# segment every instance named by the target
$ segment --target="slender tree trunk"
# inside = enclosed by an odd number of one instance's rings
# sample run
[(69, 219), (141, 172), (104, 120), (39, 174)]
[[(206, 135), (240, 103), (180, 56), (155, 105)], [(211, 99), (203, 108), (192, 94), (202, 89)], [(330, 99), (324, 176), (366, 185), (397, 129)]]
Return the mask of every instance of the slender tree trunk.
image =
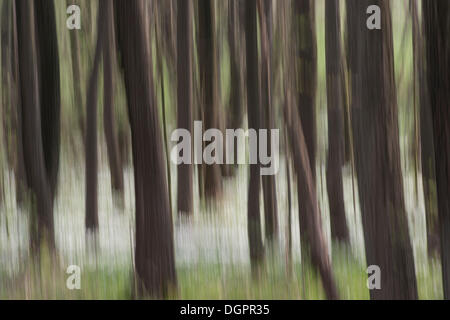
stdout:
[[(417, 289), (413, 255), (408, 228), (403, 191), (403, 184), (400, 160), (400, 151), (398, 133), (398, 123), (393, 51), (392, 29), (389, 0), (366, 1), (358, 1), (352, 0), (347, 2), (348, 22), (352, 19), (356, 19), (356, 25), (348, 28), (349, 32), (357, 32), (352, 36), (355, 41), (350, 48), (350, 57), (359, 59), (352, 62), (352, 119), (355, 147), (355, 159), (364, 234), (367, 265), (378, 265), (381, 272), (381, 289), (369, 291), (372, 299), (417, 299)], [(382, 30), (369, 30), (366, 26), (365, 12), (367, 7), (374, 4), (381, 8)]]
[(420, 112), (420, 131), (422, 175), (426, 218), (427, 234), (427, 245), (429, 257), (440, 253), (439, 237), (439, 229), (437, 201), (436, 186), (433, 132), (431, 109), (428, 92), (427, 73), (425, 57), (426, 53), (423, 28), (419, 23), (417, 3), (417, 0), (411, 0), (411, 7), (413, 23), (413, 34), (414, 66), (418, 77)]
[[(328, 299), (338, 299), (338, 293), (331, 266), (326, 239), (322, 228), (321, 215), (317, 198), (316, 189), (312, 177), (312, 173), (305, 140), (303, 133), (302, 123), (299, 115), (297, 109), (293, 107), (293, 102), (292, 94), (287, 92), (287, 105), (285, 108), (285, 119), (289, 133), (294, 165), (298, 181), (303, 181), (306, 186), (302, 189), (298, 188), (298, 199), (302, 199), (305, 212), (304, 218), (305, 222), (303, 227), (308, 233), (304, 236), (308, 239), (307, 243), (313, 265), (317, 268), (321, 277), (325, 292)], [(306, 189), (306, 193), (302, 192)]]
[(426, 0), (422, 2), (424, 19), (425, 37), (427, 45), (426, 50), (427, 73), (428, 87), (433, 124), (436, 178), (439, 218), (441, 247), (441, 254), (444, 296), (445, 299), (450, 299), (450, 202), (449, 198), (450, 194), (450, 110), (449, 106), (450, 96), (450, 47), (450, 41), (448, 36), (450, 31), (450, 3), (445, 0), (436, 0), (432, 1)]
[[(218, 66), (216, 53), (215, 18), (214, 1), (208, 0), (198, 0), (198, 13), (199, 17), (198, 26), (199, 30), (198, 41), (198, 51), (200, 75), (200, 83), (202, 102), (202, 118), (204, 122), (203, 126), (205, 131), (211, 128), (215, 128), (220, 129), (218, 103), (219, 96), (218, 93)], [(204, 190), (206, 198), (214, 198), (222, 193), (221, 167), (217, 164), (211, 165), (203, 165), (204, 179)]]
[[(166, 111), (165, 92), (165, 88), (164, 81), (165, 81), (163, 64), (164, 64), (163, 53), (161, 42), (162, 44), (161, 25), (162, 24), (158, 18), (158, 14), (154, 18), (156, 19), (155, 24), (155, 34), (156, 38), (155, 43), (156, 43), (157, 61), (158, 77), (160, 84), (160, 89), (162, 116), (163, 142), (165, 154), (167, 177), (168, 185), (169, 205), (171, 214), (173, 212), (172, 207), (172, 197), (171, 178), (171, 174), (169, 148), (167, 142), (167, 128)], [(157, 90), (157, 88), (154, 89)]]
[[(260, 114), (259, 110), (260, 106), (259, 77), (258, 54), (257, 13), (256, 0), (245, 0), (245, 21), (246, 43), (247, 84), (247, 96), (248, 128), (251, 129), (259, 130), (260, 126)], [(260, 164), (250, 164), (250, 173), (248, 195), (248, 232), (250, 252), (250, 258), (252, 267), (254, 270), (263, 259), (264, 255), (264, 249), (262, 241), (260, 214), (260, 188), (261, 184), (260, 175)]]
[[(271, 91), (272, 86), (271, 59), (271, 31), (272, 11), (271, 4), (267, 1), (259, 0), (258, 5), (259, 5), (261, 38), (261, 75), (262, 115), (263, 128), (269, 130), (275, 129), (273, 115), (273, 111)], [(264, 200), (265, 233), (267, 240), (272, 240), (278, 236), (278, 217), (275, 175), (271, 175), (262, 177)], [(271, 150), (271, 142), (268, 138), (268, 150)]]
[[(84, 143), (85, 141), (85, 122), (83, 108), (83, 100), (81, 86), (82, 80), (81, 75), (80, 50), (79, 39), (78, 35), (79, 31), (77, 30), (70, 30), (69, 32), (70, 36), (71, 56), (72, 63), (73, 85), (74, 105), (76, 114), (78, 119), (77, 120), (80, 132)], [(67, 4), (73, 4), (80, 5), (79, 1), (67, 0)]]
[(41, 121), (42, 139), (46, 170), (51, 193), (52, 200), (55, 199), (59, 167), (60, 145), (60, 82), (59, 57), (56, 24), (55, 9), (53, 0), (41, 0), (35, 2), (35, 10), (37, 38), (37, 46), (39, 82), (39, 90)]
[(47, 179), (44, 151), (42, 136), (38, 77), (35, 36), (34, 28), (35, 24), (34, 13), (34, 3), (27, 0), (16, 0), (17, 8), (18, 60), (19, 62), (20, 86), (22, 109), (22, 141), (23, 145), (25, 166), (27, 178), (33, 195), (33, 201), (36, 205), (33, 215), (33, 218), (36, 213), (37, 223), (36, 229), (34, 229), (34, 223), (31, 224), (31, 243), (32, 251), (38, 252), (40, 245), (44, 240), (50, 248), (54, 248), (53, 208), (50, 184)]
[[(15, 166), (14, 168), (15, 172), (16, 196), (16, 202), (21, 205), (25, 199), (25, 196), (28, 186), (25, 168), (23, 144), (22, 117), (22, 108), (20, 86), (18, 41), (16, 1), (12, 1), (12, 47), (11, 57), (12, 77), (10, 96), (11, 114), (11, 120), (15, 135), (15, 139), (14, 144), (16, 153)], [(14, 112), (13, 106), (18, 106)]]
[[(310, 162), (311, 162), (312, 178), (313, 185), (315, 185), (316, 176), (315, 165), (316, 124), (315, 113), (315, 103), (317, 80), (317, 53), (316, 42), (315, 19), (315, 0), (296, 0), (294, 3), (294, 21), (297, 38), (297, 48), (296, 55), (298, 59), (295, 65), (296, 69), (297, 80), (298, 108), (302, 123), (306, 145)], [(306, 210), (304, 200), (307, 193), (305, 181), (297, 181), (301, 196), (299, 198), (300, 232), (303, 246), (304, 242), (305, 244), (307, 231), (305, 228), (306, 224)]]
[(104, 107), (103, 118), (104, 128), (111, 178), (112, 189), (116, 192), (123, 195), (124, 187), (122, 161), (120, 155), (119, 145), (116, 133), (116, 122), (114, 114), (115, 79), (116, 57), (116, 52), (114, 28), (114, 22), (113, 9), (111, 5), (107, 5), (107, 14), (105, 23), (107, 24), (104, 36), (103, 51), (104, 101)]
[(108, 6), (107, 0), (102, 0), (99, 4), (99, 8), (97, 22), (98, 29), (97, 34), (97, 40), (94, 57), (93, 67), (91, 72), (87, 90), (86, 107), (86, 138), (85, 143), (86, 147), (85, 156), (86, 161), (85, 165), (86, 183), (86, 208), (85, 225), (87, 230), (94, 232), (98, 230), (98, 163), (97, 130), (97, 105), (99, 72), (102, 55), (103, 42), (105, 35), (107, 22), (106, 21)]
[(150, 44), (147, 40), (144, 18), (142, 14), (143, 2), (138, 0), (115, 0), (115, 12), (117, 20), (119, 44), (121, 50), (130, 124), (131, 128), (135, 184), (136, 222), (136, 232), (135, 265), (138, 281), (138, 290), (141, 296), (165, 297), (171, 286), (176, 284), (175, 263), (172, 220), (169, 205), (165, 166), (163, 156), (164, 152), (152, 78), (152, 64), (150, 50)]
[[(243, 62), (241, 50), (242, 50), (241, 40), (242, 24), (239, 13), (242, 2), (241, 0), (228, 0), (229, 7), (228, 34), (228, 38), (230, 57), (230, 104), (231, 110), (228, 119), (228, 128), (236, 129), (240, 128), (242, 124), (244, 111), (243, 106), (243, 71), (242, 73)], [(238, 148), (237, 144), (234, 144), (234, 158), (235, 162), (234, 169), (237, 169), (237, 156)]]
[(2, 127), (0, 133), (0, 148), (5, 151), (6, 157), (0, 154), (0, 207), (3, 201), (4, 188), (3, 181), (3, 160), (7, 162), (9, 166), (14, 166), (14, 161), (11, 161), (12, 155), (9, 140), (10, 132), (12, 131), (8, 122), (9, 111), (13, 94), (12, 88), (11, 61), (12, 48), (11, 33), (11, 12), (10, 1), (4, 1), (0, 9), (0, 38), (1, 74), (0, 83), (1, 89), (0, 112), (0, 124)]
[(327, 185), (330, 213), (331, 234), (333, 239), (345, 243), (349, 243), (349, 233), (345, 213), (342, 174), (342, 166), (344, 158), (344, 126), (342, 78), (343, 69), (342, 62), (340, 19), (339, 0), (327, 0), (325, 4), (325, 34), (326, 56), (327, 88), (328, 131), (328, 151), (327, 174)]
[[(177, 17), (177, 109), (177, 127), (185, 129), (192, 133), (192, 78), (192, 10), (191, 2), (183, 0), (178, 0)], [(193, 207), (193, 184), (192, 177), (193, 171), (192, 164), (180, 164), (177, 168), (178, 177), (177, 184), (178, 189), (177, 194), (178, 212), (182, 212), (188, 214), (192, 213)]]

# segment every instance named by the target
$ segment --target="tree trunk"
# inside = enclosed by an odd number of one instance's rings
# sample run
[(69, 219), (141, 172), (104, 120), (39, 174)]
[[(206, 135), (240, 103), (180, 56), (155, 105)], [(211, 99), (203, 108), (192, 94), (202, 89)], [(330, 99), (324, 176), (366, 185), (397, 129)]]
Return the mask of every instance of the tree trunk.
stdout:
[[(394, 66), (391, 17), (389, 1), (385, 0), (370, 1), (366, 0), (360, 1), (352, 0), (347, 2), (348, 22), (354, 18), (357, 25), (349, 26), (349, 32), (357, 34), (351, 35), (355, 41), (350, 48), (350, 57), (357, 60), (352, 62), (352, 123), (354, 136), (355, 158), (366, 253), (367, 264), (380, 266), (381, 274), (381, 289), (369, 291), (372, 299), (418, 299), (413, 255), (408, 228), (403, 189), (398, 132), (398, 123)], [(366, 17), (364, 13), (367, 7), (374, 4), (381, 8), (382, 30), (369, 30), (366, 26)]]
[(116, 52), (114, 28), (114, 18), (112, 5), (107, 5), (106, 27), (104, 37), (103, 49), (104, 102), (103, 123), (110, 170), (112, 189), (117, 193), (123, 195), (124, 187), (122, 161), (120, 155), (119, 145), (116, 133), (116, 122), (114, 114), (115, 79), (116, 57)]
[(12, 50), (11, 31), (11, 14), (10, 1), (4, 1), (0, 9), (0, 38), (1, 74), (0, 83), (1, 89), (0, 112), (0, 123), (1, 127), (0, 136), (0, 148), (5, 151), (6, 157), (0, 154), (0, 206), (2, 205), (4, 192), (3, 177), (3, 161), (6, 161), (10, 167), (14, 167), (14, 161), (11, 161), (12, 155), (9, 141), (9, 137), (12, 131), (10, 127), (8, 116), (10, 113), (10, 108), (13, 92), (12, 88), (11, 61)]
[[(74, 106), (77, 117), (78, 126), (82, 136), (83, 144), (85, 141), (85, 124), (83, 108), (83, 100), (81, 86), (82, 81), (81, 76), (80, 50), (78, 34), (80, 32), (77, 30), (69, 30), (70, 37), (71, 57), (72, 62), (73, 84)], [(80, 5), (78, 1), (68, 0), (66, 5), (73, 4)]]
[(54, 248), (53, 208), (50, 184), (47, 179), (43, 142), (42, 135), (39, 90), (34, 25), (35, 27), (34, 10), (34, 3), (27, 0), (18, 0), (16, 3), (18, 46), (18, 56), (22, 113), (22, 138), (25, 166), (27, 178), (33, 195), (33, 201), (36, 205), (32, 218), (36, 213), (37, 223), (36, 229), (33, 222), (31, 225), (31, 247), (33, 252), (38, 252), (42, 242), (45, 242), (50, 248)]
[[(242, 5), (242, 0), (228, 0), (229, 7), (228, 34), (228, 38), (230, 57), (230, 112), (227, 120), (228, 124), (227, 128), (237, 129), (241, 127), (243, 120), (244, 109), (243, 100), (243, 74), (242, 70), (243, 64), (242, 43), (241, 39), (242, 29), (242, 22), (240, 16), (240, 8)], [(234, 159), (235, 163), (232, 167), (235, 169), (230, 173), (234, 174), (237, 169), (237, 156), (238, 148), (237, 144), (234, 144)]]
[[(290, 145), (292, 152), (294, 165), (298, 181), (303, 181), (305, 185), (304, 189), (298, 188), (298, 198), (303, 200), (304, 217), (305, 221), (303, 227), (307, 233), (303, 236), (307, 239), (306, 243), (310, 252), (313, 265), (317, 268), (321, 277), (325, 292), (328, 299), (338, 299), (338, 293), (334, 278), (328, 253), (327, 243), (322, 228), (321, 214), (319, 208), (315, 186), (312, 177), (312, 173), (305, 140), (303, 133), (302, 123), (299, 115), (297, 109), (293, 107), (291, 94), (288, 89), (287, 98), (287, 105), (284, 110), (285, 114), (285, 118), (290, 138)], [(303, 222), (299, 220), (300, 224)]]
[(419, 23), (417, 0), (411, 0), (411, 4), (413, 33), (414, 66), (418, 75), (419, 96), (420, 110), (420, 130), (422, 177), (426, 217), (427, 243), (428, 252), (429, 256), (439, 255), (440, 250), (439, 239), (439, 229), (437, 203), (434, 149), (433, 142), (433, 128), (431, 110), (428, 93), (427, 72), (425, 59), (426, 53), (423, 28)]
[(147, 40), (144, 18), (142, 14), (143, 2), (138, 0), (115, 0), (115, 12), (117, 20), (119, 44), (122, 58), (129, 117), (131, 127), (135, 185), (136, 221), (136, 232), (135, 265), (138, 281), (138, 290), (141, 296), (147, 295), (160, 298), (166, 296), (171, 285), (176, 285), (176, 279), (172, 219), (170, 211), (161, 131), (155, 99), (152, 76), (152, 66), (150, 44)]
[(39, 88), (42, 138), (46, 170), (51, 193), (52, 200), (55, 199), (59, 167), (60, 145), (60, 81), (59, 58), (56, 24), (55, 9), (53, 0), (41, 0), (35, 2), (35, 8), (37, 51), (38, 60)]
[(445, 0), (425, 0), (423, 3), (423, 10), (425, 34), (426, 44), (427, 42), (426, 53), (428, 89), (430, 101), (433, 125), (435, 159), (436, 180), (440, 230), (442, 271), (443, 277), (444, 299), (450, 299), (450, 179), (450, 109), (448, 105), (450, 100), (450, 48), (450, 41), (448, 35), (450, 31), (450, 3)]
[(106, 21), (108, 5), (106, 0), (102, 0), (99, 4), (99, 9), (97, 21), (97, 39), (92, 70), (90, 76), (87, 90), (86, 107), (86, 138), (85, 143), (86, 147), (85, 156), (86, 161), (85, 165), (86, 185), (86, 208), (85, 225), (87, 230), (94, 232), (98, 230), (98, 163), (97, 130), (97, 117), (98, 83), (100, 64), (102, 56), (103, 41), (105, 36), (107, 22)]
[[(183, 0), (178, 0), (177, 23), (177, 127), (185, 129), (192, 133), (192, 77), (192, 11), (191, 2)], [(177, 186), (177, 200), (178, 212), (182, 212), (188, 214), (192, 213), (193, 207), (193, 183), (192, 179), (193, 169), (192, 164), (180, 164), (177, 168), (178, 179)]]
[[(273, 115), (273, 111), (271, 91), (272, 86), (271, 59), (271, 49), (272, 45), (271, 36), (272, 9), (270, 2), (259, 0), (260, 25), (261, 43), (261, 74), (262, 114), (263, 128), (269, 130), (275, 129)], [(272, 240), (278, 236), (278, 219), (275, 174), (262, 177), (264, 200), (265, 236), (268, 240)], [(268, 139), (268, 150), (271, 150), (271, 139)]]
[[(315, 0), (296, 0), (294, 4), (294, 12), (295, 16), (294, 21), (297, 38), (296, 56), (298, 56), (296, 67), (297, 82), (298, 106), (299, 114), (301, 118), (304, 135), (309, 158), (312, 176), (312, 182), (314, 186), (316, 178), (315, 164), (316, 125), (315, 112), (315, 103), (317, 80), (317, 55), (316, 42), (315, 19)], [(300, 190), (299, 197), (300, 232), (303, 245), (306, 240), (306, 235), (308, 231), (305, 229), (306, 223), (306, 208), (304, 203), (307, 192), (305, 181), (297, 181)]]
[[(218, 103), (219, 96), (218, 93), (218, 67), (216, 55), (215, 22), (215, 18), (214, 1), (208, 0), (199, 0), (198, 5), (198, 14), (199, 18), (198, 25), (199, 30), (198, 41), (198, 54), (200, 79), (202, 114), (202, 118), (204, 122), (204, 131), (213, 128), (220, 129)], [(222, 193), (221, 167), (217, 164), (211, 165), (203, 165), (202, 168), (204, 175), (204, 190), (206, 198), (214, 198)]]
[[(260, 103), (259, 80), (258, 52), (257, 13), (256, 0), (245, 0), (245, 21), (246, 43), (247, 84), (247, 92), (248, 128), (257, 130), (258, 131), (260, 127), (260, 113), (259, 109)], [(250, 168), (250, 173), (248, 195), (248, 231), (251, 265), (254, 270), (263, 259), (264, 255), (264, 249), (262, 241), (260, 214), (260, 164), (249, 164)], [(260, 150), (258, 145), (257, 150)]]
[(339, 0), (327, 0), (325, 4), (325, 34), (327, 85), (328, 136), (327, 188), (329, 201), (331, 232), (332, 239), (344, 243), (349, 243), (349, 233), (346, 220), (343, 191), (342, 170), (341, 168), (344, 160), (344, 125), (342, 78), (343, 69), (342, 62), (340, 19)]
[[(15, 1), (12, 1), (12, 25), (11, 30), (12, 34), (11, 43), (12, 48), (10, 60), (12, 68), (12, 79), (10, 89), (10, 104), (11, 108), (10, 115), (12, 130), (15, 136), (14, 147), (11, 147), (11, 153), (16, 152), (16, 157), (14, 160), (14, 164), (16, 191), (16, 202), (21, 205), (24, 201), (28, 186), (25, 169), (23, 145), (22, 120), (22, 111), (19, 72), (19, 62), (17, 24), (16, 5)], [(15, 112), (13, 106), (17, 106)]]

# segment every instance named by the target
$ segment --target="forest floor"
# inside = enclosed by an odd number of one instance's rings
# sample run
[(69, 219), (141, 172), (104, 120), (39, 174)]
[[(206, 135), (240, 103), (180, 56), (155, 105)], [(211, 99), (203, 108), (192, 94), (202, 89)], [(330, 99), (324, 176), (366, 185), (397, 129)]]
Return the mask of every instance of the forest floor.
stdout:
[[(38, 265), (30, 263), (28, 245), (28, 218), (25, 210), (16, 207), (14, 193), (7, 194), (5, 206), (0, 212), (0, 299), (26, 298), (31, 299), (128, 299), (134, 297), (133, 259), (134, 223), (133, 175), (130, 168), (125, 171), (125, 185), (124, 207), (118, 208), (111, 193), (109, 172), (105, 153), (101, 152), (99, 182), (99, 215), (100, 227), (96, 247), (92, 246), (84, 231), (84, 170), (80, 167), (65, 167), (62, 161), (59, 193), (55, 204), (55, 230), (58, 260), (54, 265), (44, 256)], [(295, 185), (292, 191), (293, 196), (291, 229), (292, 239), (292, 264), (287, 263), (286, 247), (288, 231), (287, 215), (288, 211), (285, 162), (283, 157), (280, 162), (280, 171), (277, 177), (277, 188), (280, 237), (272, 244), (266, 244), (266, 258), (258, 276), (252, 277), (250, 270), (246, 221), (247, 169), (241, 169), (235, 178), (224, 180), (224, 196), (212, 207), (198, 202), (198, 189), (194, 190), (194, 216), (189, 220), (174, 215), (175, 226), (174, 232), (178, 282), (177, 291), (171, 293), (170, 298), (191, 299), (323, 299), (324, 295), (319, 277), (308, 263), (302, 264)], [(369, 297), (366, 281), (367, 277), (364, 254), (364, 247), (358, 202), (353, 203), (350, 168), (344, 168), (344, 190), (348, 224), (350, 228), (351, 242), (349, 247), (331, 246), (324, 166), (320, 167), (317, 174), (319, 200), (323, 222), (341, 298), (348, 299), (365, 299)], [(405, 193), (411, 236), (413, 244), (420, 299), (442, 299), (442, 290), (440, 262), (426, 257), (425, 224), (423, 217), (423, 199), (414, 200), (410, 175), (405, 178)], [(69, 290), (66, 286), (66, 270), (69, 265), (81, 266), (81, 290)], [(176, 194), (176, 179), (172, 178), (172, 195)], [(14, 190), (13, 181), (8, 181), (13, 184), (7, 190)]]

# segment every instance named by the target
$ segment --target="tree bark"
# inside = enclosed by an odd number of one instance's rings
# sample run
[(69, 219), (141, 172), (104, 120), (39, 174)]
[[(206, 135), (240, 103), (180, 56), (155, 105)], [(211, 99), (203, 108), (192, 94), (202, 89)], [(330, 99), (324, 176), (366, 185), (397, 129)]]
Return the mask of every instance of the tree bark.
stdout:
[[(213, 128), (220, 129), (218, 103), (219, 96), (218, 93), (218, 67), (216, 53), (215, 24), (215, 18), (214, 1), (208, 0), (198, 0), (198, 15), (199, 19), (198, 24), (199, 31), (198, 38), (198, 54), (200, 79), (202, 114), (202, 119), (204, 122), (204, 131)], [(204, 191), (206, 198), (214, 198), (222, 193), (222, 188), (221, 169), (219, 164), (203, 165), (202, 168), (204, 175)]]
[(332, 239), (344, 243), (349, 243), (349, 233), (346, 219), (344, 202), (342, 172), (341, 168), (344, 160), (344, 125), (342, 78), (343, 69), (342, 60), (339, 0), (326, 0), (325, 5), (325, 32), (327, 87), (328, 134), (327, 187), (329, 201), (331, 232)]
[[(329, 257), (327, 243), (323, 232), (320, 209), (319, 208), (315, 186), (312, 177), (312, 172), (308, 155), (306, 143), (303, 133), (302, 123), (299, 115), (297, 109), (293, 107), (291, 94), (288, 90), (287, 97), (287, 104), (284, 111), (285, 119), (290, 139), (290, 147), (292, 151), (294, 166), (297, 176), (297, 181), (303, 181), (306, 186), (302, 189), (298, 188), (298, 198), (303, 200), (304, 218), (304, 223), (303, 227), (307, 232), (305, 236), (307, 239), (306, 243), (310, 252), (313, 265), (317, 268), (321, 277), (325, 292), (328, 299), (338, 299), (338, 292), (331, 267), (331, 263)], [(305, 189), (307, 193), (303, 193)], [(303, 222), (299, 220), (300, 224)]]
[(122, 161), (120, 155), (119, 145), (116, 133), (116, 122), (114, 112), (115, 80), (116, 56), (116, 52), (114, 28), (114, 18), (112, 5), (107, 5), (106, 22), (103, 44), (103, 69), (104, 91), (104, 105), (103, 116), (104, 130), (110, 170), (112, 188), (115, 192), (123, 195), (124, 187)]
[[(269, 130), (275, 129), (273, 115), (273, 111), (271, 89), (272, 91), (271, 50), (272, 45), (271, 36), (271, 31), (272, 11), (271, 4), (267, 1), (259, 0), (260, 25), (261, 53), (261, 76), (262, 114), (263, 128)], [(274, 240), (278, 235), (278, 216), (276, 190), (275, 174), (262, 177), (264, 200), (265, 236), (269, 240)], [(271, 150), (271, 142), (268, 138), (268, 150)]]
[(33, 252), (38, 252), (42, 242), (45, 242), (50, 248), (54, 248), (54, 233), (53, 210), (51, 191), (50, 185), (47, 179), (42, 135), (39, 90), (39, 80), (37, 67), (35, 35), (34, 3), (27, 0), (17, 0), (16, 3), (18, 46), (18, 57), (20, 80), (20, 88), (22, 108), (22, 139), (27, 180), (31, 189), (36, 207), (32, 216), (36, 215), (37, 221), (37, 226), (31, 225), (31, 247)]
[(59, 57), (56, 24), (55, 9), (53, 0), (41, 0), (35, 2), (36, 31), (39, 83), (39, 90), (41, 121), (43, 147), (47, 177), (50, 187), (52, 202), (56, 195), (56, 191), (59, 167), (60, 145), (60, 78)]
[(422, 179), (424, 196), (426, 220), (427, 240), (427, 247), (429, 256), (439, 255), (440, 251), (439, 238), (439, 228), (437, 204), (434, 149), (433, 142), (433, 128), (430, 101), (429, 102), (426, 62), (426, 53), (423, 24), (420, 26), (418, 14), (417, 0), (410, 0), (412, 13), (414, 62), (415, 72), (418, 76), (420, 112), (420, 141), (422, 174)]
[[(73, 79), (73, 85), (74, 105), (77, 118), (78, 125), (80, 130), (83, 142), (85, 142), (85, 122), (83, 108), (83, 100), (81, 86), (82, 81), (81, 76), (80, 50), (79, 39), (78, 35), (79, 31), (77, 30), (70, 30), (69, 32), (70, 36), (71, 56)], [(73, 4), (80, 5), (78, 1), (68, 0), (67, 4)]]
[[(245, 0), (245, 7), (246, 56), (247, 72), (247, 96), (248, 128), (251, 129), (259, 130), (260, 126), (260, 114), (259, 109), (260, 103), (259, 80), (258, 52), (257, 13), (256, 0)], [(261, 184), (260, 175), (260, 164), (249, 164), (250, 168), (250, 173), (248, 195), (248, 222), (247, 220), (251, 265), (254, 270), (264, 258), (264, 249), (262, 239), (260, 216), (260, 188)]]
[(171, 286), (176, 285), (175, 263), (172, 220), (169, 205), (165, 166), (163, 156), (163, 146), (157, 108), (155, 101), (152, 74), (152, 66), (150, 44), (147, 39), (144, 19), (142, 14), (143, 2), (139, 0), (115, 0), (115, 12), (117, 20), (119, 45), (122, 55), (122, 60), (132, 137), (133, 162), (134, 166), (136, 215), (135, 265), (138, 281), (138, 291), (142, 296), (147, 295), (158, 298), (166, 296)]
[[(347, 2), (348, 19), (356, 19), (356, 25), (348, 28), (349, 32), (357, 32), (352, 36), (356, 41), (351, 48), (350, 55), (353, 59), (357, 55), (357, 61), (352, 61), (352, 122), (355, 146), (355, 158), (366, 253), (367, 265), (379, 265), (381, 272), (381, 289), (370, 291), (371, 299), (418, 299), (413, 254), (409, 233), (404, 198), (398, 132), (398, 122), (394, 68), (392, 29), (389, 0), (368, 1), (370, 0), (356, 1), (352, 0)], [(369, 30), (366, 26), (366, 17), (364, 13), (369, 5), (374, 5), (381, 7), (382, 30)]]
[(86, 107), (86, 138), (85, 142), (86, 148), (85, 154), (86, 194), (86, 208), (85, 225), (87, 230), (94, 232), (98, 230), (98, 169), (97, 114), (98, 86), (99, 71), (102, 55), (103, 43), (105, 35), (107, 22), (106, 23), (108, 0), (103, 0), (99, 2), (99, 9), (97, 21), (97, 39), (92, 70), (90, 76), (87, 90)]
[(449, 106), (450, 96), (450, 47), (450, 41), (448, 37), (450, 30), (450, 3), (445, 0), (436, 0), (432, 1), (426, 0), (422, 1), (426, 44), (426, 54), (428, 87), (433, 125), (436, 179), (440, 232), (441, 257), (444, 294), (444, 299), (450, 299), (450, 178), (450, 110)]
[[(177, 23), (177, 127), (185, 129), (192, 133), (192, 77), (192, 21), (192, 7), (190, 1), (178, 0)], [(193, 209), (193, 181), (192, 177), (193, 171), (192, 164), (180, 164), (177, 168), (178, 179), (177, 186), (177, 200), (178, 212), (190, 214)]]
[[(308, 155), (311, 165), (312, 181), (314, 186), (316, 178), (315, 163), (316, 134), (315, 103), (317, 80), (317, 54), (316, 41), (315, 18), (315, 0), (296, 0), (294, 3), (294, 21), (297, 38), (296, 42), (297, 46), (296, 50), (297, 62), (295, 65), (297, 78), (298, 110), (301, 118)], [(302, 243), (306, 241), (306, 235), (308, 231), (305, 229), (306, 223), (306, 208), (304, 203), (307, 193), (305, 181), (297, 181), (300, 190), (299, 197), (300, 232)]]
[[(17, 24), (17, 18), (16, 2), (12, 0), (12, 28), (11, 26), (12, 37), (11, 60), (10, 60), (12, 68), (12, 78), (10, 96), (11, 116), (11, 123), (15, 137), (14, 143), (15, 149), (12, 147), (11, 153), (16, 152), (16, 157), (14, 163), (16, 191), (16, 202), (21, 205), (25, 199), (28, 186), (25, 168), (23, 145), (22, 118), (22, 108), (20, 87), (19, 66), (19, 62)], [(16, 111), (13, 110), (13, 106), (17, 106)]]
[[(227, 120), (228, 124), (227, 128), (237, 129), (241, 127), (243, 120), (244, 109), (243, 100), (243, 74), (242, 67), (244, 67), (242, 50), (243, 48), (241, 39), (242, 29), (242, 20), (240, 16), (240, 9), (242, 5), (242, 0), (228, 0), (229, 19), (228, 20), (228, 38), (230, 57), (230, 112)], [(237, 169), (237, 153), (238, 147), (236, 143), (234, 146), (234, 156), (235, 164), (231, 173), (234, 174)]]
[[(11, 61), (12, 50), (11, 31), (11, 1), (4, 1), (0, 9), (0, 41), (1, 71), (0, 85), (1, 87), (0, 114), (0, 124), (2, 127), (0, 133), (0, 148), (5, 151), (6, 157), (0, 154), (0, 165), (2, 169), (4, 160), (10, 167), (14, 167), (14, 161), (12, 161), (12, 154), (9, 141), (9, 137), (12, 131), (8, 117), (10, 113), (10, 108), (13, 92), (12, 88)], [(4, 192), (3, 178), (3, 168), (0, 172), (0, 206), (2, 205)]]

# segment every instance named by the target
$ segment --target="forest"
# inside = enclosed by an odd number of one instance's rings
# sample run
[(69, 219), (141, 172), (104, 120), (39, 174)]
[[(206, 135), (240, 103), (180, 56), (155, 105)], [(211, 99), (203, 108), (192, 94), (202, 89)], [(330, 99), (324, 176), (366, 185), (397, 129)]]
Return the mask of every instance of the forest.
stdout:
[[(10, 0), (0, 0), (0, 299), (230, 299), (359, 300), (450, 299), (450, 0)], [(176, 162), (178, 130), (191, 135), (186, 149), (189, 161)], [(228, 137), (229, 130), (252, 132), (251, 138)], [(208, 150), (223, 161), (208, 162), (201, 150)], [(205, 139), (204, 131), (218, 133)]]

